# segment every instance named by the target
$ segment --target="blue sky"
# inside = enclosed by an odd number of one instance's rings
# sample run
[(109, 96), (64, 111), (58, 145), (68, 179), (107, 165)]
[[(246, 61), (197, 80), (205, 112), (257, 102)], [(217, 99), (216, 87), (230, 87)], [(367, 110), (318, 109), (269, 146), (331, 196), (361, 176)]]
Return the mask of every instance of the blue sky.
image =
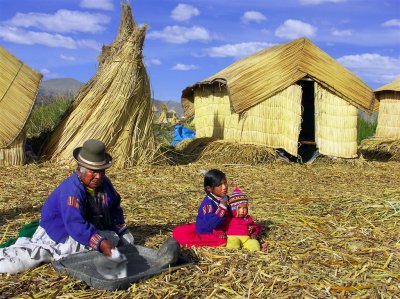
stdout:
[[(136, 24), (149, 26), (143, 50), (144, 60), (149, 74), (154, 99), (180, 101), (181, 92), (185, 87), (214, 74), (239, 59), (271, 46), (287, 42), (300, 37), (307, 37), (315, 44), (358, 76), (374, 89), (400, 76), (400, 0), (394, 0), (211, 0), (182, 1), (168, 0), (130, 0)], [(88, 81), (96, 72), (98, 55), (103, 44), (109, 45), (116, 36), (121, 14), (120, 1), (109, 0), (0, 0), (0, 44), (20, 59), (44, 75), (44, 79), (61, 78), (74, 78), (83, 82)]]

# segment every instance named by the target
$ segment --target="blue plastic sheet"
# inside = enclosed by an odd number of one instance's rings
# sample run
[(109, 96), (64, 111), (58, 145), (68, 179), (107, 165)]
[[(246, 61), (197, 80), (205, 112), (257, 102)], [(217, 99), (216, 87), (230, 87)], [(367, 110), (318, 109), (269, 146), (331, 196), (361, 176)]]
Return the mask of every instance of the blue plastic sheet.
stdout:
[(192, 130), (181, 125), (176, 125), (174, 129), (174, 136), (172, 142), (170, 143), (174, 146), (176, 145), (183, 140), (189, 138), (195, 138), (195, 132)]

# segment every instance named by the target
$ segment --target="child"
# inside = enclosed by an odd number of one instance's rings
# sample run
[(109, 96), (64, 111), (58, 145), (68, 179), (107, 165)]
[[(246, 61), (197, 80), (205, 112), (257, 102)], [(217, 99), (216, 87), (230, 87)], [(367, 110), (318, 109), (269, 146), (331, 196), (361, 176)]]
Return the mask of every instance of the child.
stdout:
[(221, 170), (213, 169), (207, 172), (204, 177), (204, 188), (206, 195), (201, 204), (198, 210), (198, 214), (196, 218), (196, 223), (183, 225), (176, 227), (173, 231), (173, 237), (183, 246), (189, 247), (194, 246), (209, 246), (214, 247), (226, 245), (226, 236), (223, 230), (224, 224), (227, 217), (227, 201), (228, 199), (227, 194), (228, 188), (226, 176)]
[[(227, 238), (227, 248), (232, 248), (236, 249), (245, 248), (251, 251), (261, 251), (260, 244), (256, 238), (261, 234), (262, 230), (261, 226), (256, 224), (248, 213), (248, 198), (246, 194), (242, 193), (240, 189), (236, 186), (234, 191), (231, 196), (229, 200), (229, 204), (232, 216), (227, 223), (227, 228), (226, 232)], [(265, 247), (263, 243), (263, 250)]]

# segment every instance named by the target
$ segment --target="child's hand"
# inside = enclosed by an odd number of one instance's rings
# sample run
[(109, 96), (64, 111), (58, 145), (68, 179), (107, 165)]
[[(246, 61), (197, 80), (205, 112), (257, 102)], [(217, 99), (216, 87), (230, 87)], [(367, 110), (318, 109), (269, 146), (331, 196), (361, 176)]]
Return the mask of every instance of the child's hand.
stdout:
[(219, 238), (224, 239), (226, 239), (227, 238), (225, 232), (221, 232), (219, 235)]
[(250, 238), (253, 239), (257, 239), (257, 235), (255, 233), (251, 233), (253, 234), (250, 234)]
[(249, 226), (248, 228), (249, 234), (252, 234), (256, 231), (255, 230), (254, 226)]
[(269, 247), (269, 243), (265, 241), (261, 244), (261, 251), (267, 251), (268, 247)]
[(227, 200), (224, 199), (220, 199), (220, 204), (225, 205), (223, 206), (228, 206)]

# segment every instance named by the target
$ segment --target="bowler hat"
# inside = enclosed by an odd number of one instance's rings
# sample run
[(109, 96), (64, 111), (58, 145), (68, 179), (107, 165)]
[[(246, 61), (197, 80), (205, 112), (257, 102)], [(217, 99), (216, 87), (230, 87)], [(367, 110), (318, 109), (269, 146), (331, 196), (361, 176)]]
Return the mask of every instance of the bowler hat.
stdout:
[(85, 141), (82, 147), (78, 147), (74, 149), (73, 154), (74, 159), (76, 160), (78, 164), (89, 169), (94, 170), (101, 170), (109, 168), (112, 164), (112, 157), (106, 152), (105, 148), (105, 144), (99, 140), (94, 139), (90, 139)]

